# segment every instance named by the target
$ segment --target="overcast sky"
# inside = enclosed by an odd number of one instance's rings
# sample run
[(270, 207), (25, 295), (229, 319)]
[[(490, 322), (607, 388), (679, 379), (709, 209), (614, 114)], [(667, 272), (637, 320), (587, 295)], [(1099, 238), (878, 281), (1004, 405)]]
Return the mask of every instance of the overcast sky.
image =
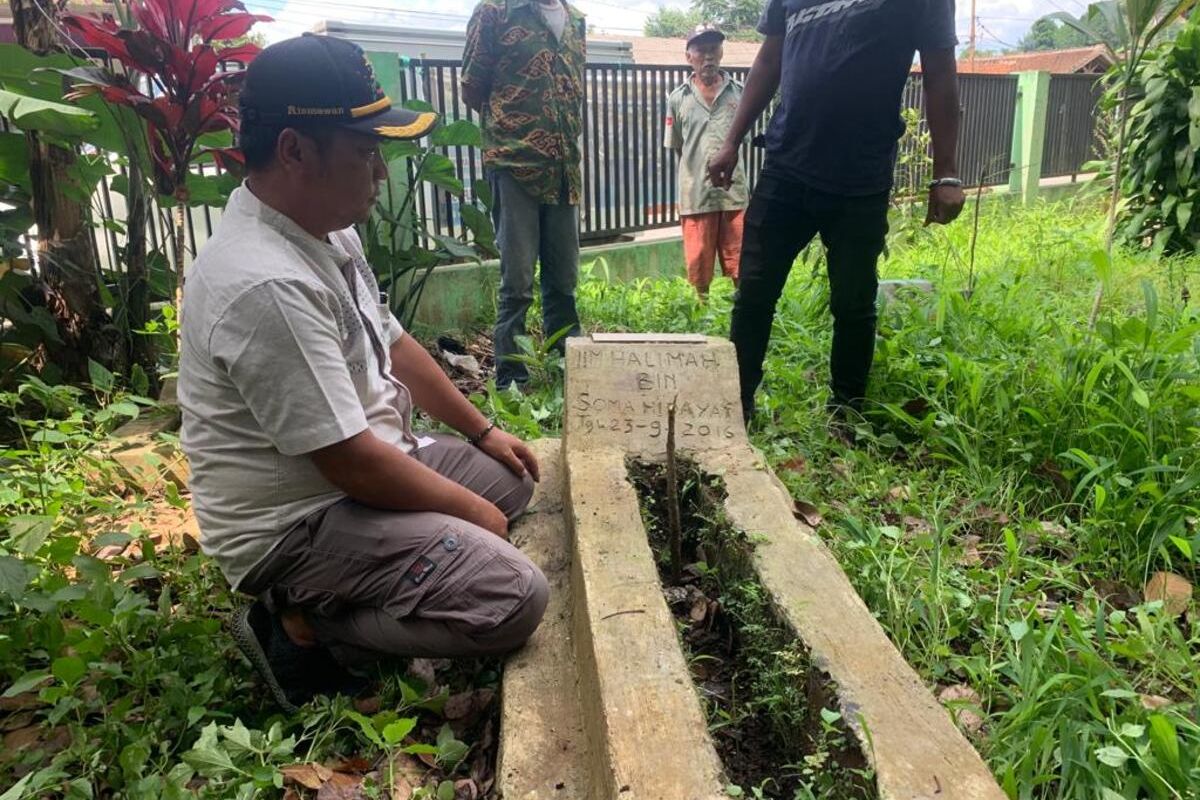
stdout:
[[(271, 41), (309, 29), (321, 19), (402, 24), (407, 26), (443, 29), (463, 29), (476, 0), (296, 0), (247, 0), (246, 5), (253, 10), (272, 15), (278, 21), (261, 27)], [(1062, 9), (1079, 15), (1086, 6), (1085, 0), (977, 0), (979, 49), (997, 49), (1014, 46), (1035, 19)], [(660, 6), (687, 8), (691, 0), (572, 0), (596, 29), (607, 33), (640, 35), (644, 20)], [(969, 36), (970, 0), (958, 0), (958, 28), (960, 41), (965, 44)]]

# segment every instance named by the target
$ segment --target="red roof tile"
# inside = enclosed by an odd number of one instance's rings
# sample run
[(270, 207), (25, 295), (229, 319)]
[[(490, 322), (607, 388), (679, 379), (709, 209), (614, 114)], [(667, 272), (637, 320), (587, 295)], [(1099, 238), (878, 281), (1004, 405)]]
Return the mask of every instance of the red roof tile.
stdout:
[(980, 56), (973, 59), (966, 55), (958, 60), (958, 72), (963, 73), (988, 74), (1008, 74), (1027, 71), (1044, 71), (1055, 74), (1095, 73), (1104, 72), (1113, 61), (1104, 45), (1095, 45), (1089, 47), (1007, 54), (999, 56)]

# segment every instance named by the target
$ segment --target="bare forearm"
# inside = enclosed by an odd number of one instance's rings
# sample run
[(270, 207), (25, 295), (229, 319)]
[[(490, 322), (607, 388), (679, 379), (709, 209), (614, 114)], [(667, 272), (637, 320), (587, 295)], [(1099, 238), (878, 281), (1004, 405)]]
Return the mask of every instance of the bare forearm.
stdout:
[[(958, 177), (957, 160), (957, 147), (960, 111), (958, 86), (953, 53), (940, 53), (922, 54), (925, 86), (926, 111), (932, 142), (934, 161), (934, 178)], [(925, 69), (926, 62), (933, 67), (932, 71)]]
[(397, 448), (377, 438), (368, 430), (349, 440), (313, 453), (311, 457), (325, 478), (350, 497), (365, 505), (381, 509), (401, 511), (434, 511), (469, 519), (474, 511), (484, 500), (466, 488), (444, 477)]
[(742, 96), (725, 142), (727, 146), (738, 147), (756, 121), (769, 105), (779, 87), (781, 60), (781, 43), (778, 37), (769, 37), (764, 43), (755, 59), (745, 85)]
[(439, 365), (413, 337), (406, 334), (393, 344), (390, 352), (393, 375), (407, 386), (412, 394), (415, 404), (435, 419), (468, 436), (472, 436), (482, 431), (488, 424), (487, 420), (462, 394), (449, 379)]

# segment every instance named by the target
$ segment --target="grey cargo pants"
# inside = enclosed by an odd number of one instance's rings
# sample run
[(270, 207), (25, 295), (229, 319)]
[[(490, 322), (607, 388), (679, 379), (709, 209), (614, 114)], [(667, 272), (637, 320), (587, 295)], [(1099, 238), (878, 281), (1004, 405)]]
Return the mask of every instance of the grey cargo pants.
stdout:
[[(273, 611), (301, 608), (319, 639), (345, 665), (365, 664), (384, 656), (455, 657), (503, 654), (521, 645), (539, 625), (548, 599), (548, 583), (539, 569), (514, 546), (490, 532), (464, 520), (435, 512), (394, 512), (367, 507), (347, 498), (312, 514), (292, 527), (278, 546), (243, 580), (242, 590), (262, 597)], [(524, 511), (534, 489), (530, 477), (521, 478), (480, 450), (454, 437), (434, 434), (434, 443), (411, 453), (415, 459), (493, 502), (512, 521)]]

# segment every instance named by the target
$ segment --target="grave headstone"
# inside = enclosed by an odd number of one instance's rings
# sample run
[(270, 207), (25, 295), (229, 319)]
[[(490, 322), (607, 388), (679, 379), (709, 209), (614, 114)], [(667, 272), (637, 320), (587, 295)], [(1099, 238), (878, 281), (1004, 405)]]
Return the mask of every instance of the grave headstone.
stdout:
[(735, 351), (729, 341), (696, 335), (595, 334), (591, 337), (569, 339), (566, 348), (567, 367), (564, 432), (568, 450), (615, 446), (632, 453), (651, 456), (665, 454), (670, 405), (675, 405), (676, 442), (679, 449), (698, 451), (726, 448), (745, 441), (745, 430), (741, 415)]

